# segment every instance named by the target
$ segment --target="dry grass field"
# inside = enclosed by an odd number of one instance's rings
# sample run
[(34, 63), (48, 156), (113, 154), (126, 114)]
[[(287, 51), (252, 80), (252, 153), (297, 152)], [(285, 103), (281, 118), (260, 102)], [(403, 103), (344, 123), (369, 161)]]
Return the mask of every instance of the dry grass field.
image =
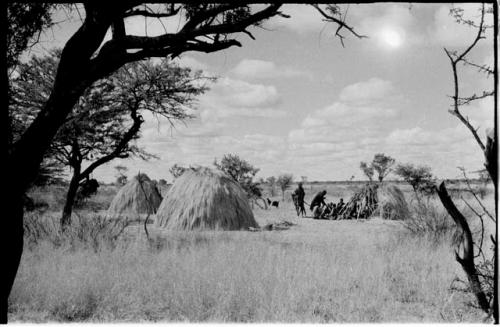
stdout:
[[(260, 226), (285, 221), (295, 224), (288, 229), (256, 232), (166, 232), (149, 225), (151, 240), (147, 242), (142, 225), (130, 226), (111, 246), (104, 242), (97, 247), (41, 241), (25, 250), (10, 300), (9, 321), (26, 322), (142, 322), (146, 321), (179, 322), (420, 322), (480, 322), (484, 314), (470, 305), (474, 300), (472, 294), (452, 289), (463, 287), (455, 278), (466, 279), (455, 259), (450, 243), (451, 228), (438, 236), (410, 232), (401, 222), (375, 219), (352, 221), (333, 221), (298, 218), (289, 199), (288, 191), (278, 209), (263, 210), (254, 206), (254, 214)], [(326, 187), (328, 200), (348, 199), (358, 185), (306, 185), (306, 202), (318, 191)], [(113, 192), (107, 188), (93, 202), (111, 201)], [(88, 211), (79, 213), (88, 219), (99, 213), (101, 206), (96, 205), (94, 213)], [(430, 214), (451, 220), (437, 207)], [(36, 217), (58, 215), (50, 210)], [(404, 188), (406, 195), (410, 197), (409, 189)], [(491, 193), (487, 201), (492, 202)]]

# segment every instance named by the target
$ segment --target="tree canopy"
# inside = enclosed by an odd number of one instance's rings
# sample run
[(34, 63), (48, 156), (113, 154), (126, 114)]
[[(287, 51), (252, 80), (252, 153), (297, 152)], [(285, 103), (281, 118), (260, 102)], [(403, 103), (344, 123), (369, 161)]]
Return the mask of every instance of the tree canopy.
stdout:
[(258, 183), (253, 180), (255, 176), (259, 169), (254, 167), (248, 162), (237, 155), (233, 154), (225, 154), (219, 163), (216, 158), (213, 164), (220, 170), (224, 172), (240, 185), (245, 190), (249, 197), (262, 197), (262, 191)]

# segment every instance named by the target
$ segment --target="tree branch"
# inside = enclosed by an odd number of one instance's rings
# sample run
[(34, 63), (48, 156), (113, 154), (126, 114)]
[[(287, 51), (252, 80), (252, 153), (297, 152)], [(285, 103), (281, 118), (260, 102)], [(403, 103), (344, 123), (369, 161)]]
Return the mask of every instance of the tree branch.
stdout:
[(166, 18), (174, 16), (178, 14), (181, 8), (180, 6), (176, 8), (171, 7), (171, 9), (167, 12), (156, 12), (158, 13), (152, 12), (148, 7), (146, 10), (136, 9), (125, 12), (125, 13), (122, 18), (125, 18), (133, 16), (139, 16), (155, 18)]
[(479, 281), (476, 268), (474, 262), (473, 243), (472, 234), (466, 219), (456, 207), (446, 189), (444, 182), (442, 182), (437, 190), (438, 195), (442, 203), (464, 237), (462, 238), (463, 252), (462, 256), (455, 250), (456, 259), (460, 264), (467, 275), (472, 290), (475, 295), (482, 310), (488, 313), (490, 309), (488, 301)]
[(333, 16), (328, 14), (323, 10), (316, 4), (312, 4), (312, 5), (325, 19), (327, 21), (337, 23), (338, 27), (336, 31), (335, 36), (339, 37), (340, 40), (342, 44), (343, 47), (344, 45), (343, 40), (345, 37), (339, 33), (343, 27), (349, 31), (349, 32), (358, 38), (362, 39), (363, 38), (367, 38), (367, 36), (365, 35), (358, 34), (358, 33), (354, 31), (354, 28), (346, 24), (344, 20), (341, 20)]
[(88, 177), (96, 168), (118, 157), (123, 158), (121, 155), (123, 150), (127, 147), (129, 142), (136, 136), (141, 126), (144, 121), (141, 115), (137, 114), (137, 108), (131, 110), (131, 114), (130, 115), (133, 120), (133, 124), (116, 145), (113, 151), (95, 161), (84, 170), (81, 174), (81, 180)]

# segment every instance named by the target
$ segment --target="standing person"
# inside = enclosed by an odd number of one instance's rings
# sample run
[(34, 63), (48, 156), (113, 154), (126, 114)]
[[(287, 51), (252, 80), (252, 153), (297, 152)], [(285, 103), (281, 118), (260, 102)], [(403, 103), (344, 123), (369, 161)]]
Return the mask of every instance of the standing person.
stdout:
[(324, 190), (322, 191), (317, 193), (311, 202), (310, 207), (310, 209), (313, 213), (314, 218), (317, 219), (321, 214), (322, 210), (322, 206), (326, 206), (325, 199), (325, 197), (327, 192), (328, 191)]
[(302, 185), (303, 185), (301, 181), (300, 183), (299, 181), (297, 189), (294, 192), (294, 198), (296, 202), (297, 215), (302, 214), (302, 217), (304, 217), (306, 213), (306, 211), (304, 205), (305, 192)]

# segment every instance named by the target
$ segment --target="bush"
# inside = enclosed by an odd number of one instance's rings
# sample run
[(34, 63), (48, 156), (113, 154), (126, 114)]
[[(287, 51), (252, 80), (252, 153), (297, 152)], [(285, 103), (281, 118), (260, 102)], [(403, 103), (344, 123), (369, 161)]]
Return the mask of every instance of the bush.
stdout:
[(433, 202), (431, 197), (426, 198), (413, 202), (410, 209), (411, 213), (407, 219), (403, 221), (403, 225), (413, 234), (424, 236), (429, 236), (436, 240), (440, 239), (445, 236), (450, 234), (450, 232), (455, 230), (455, 224), (442, 206)]
[(35, 213), (27, 213), (24, 218), (24, 237), (26, 246), (30, 248), (37, 245), (42, 242), (47, 242), (56, 247), (68, 247), (73, 250), (77, 248), (88, 248), (92, 249), (96, 252), (103, 247), (113, 248), (117, 246), (117, 241), (123, 233), (125, 229), (130, 223), (129, 221), (116, 219), (112, 220), (99, 215), (87, 216), (73, 215), (71, 224), (67, 226), (63, 232), (60, 227), (59, 217), (53, 216), (41, 216)]

